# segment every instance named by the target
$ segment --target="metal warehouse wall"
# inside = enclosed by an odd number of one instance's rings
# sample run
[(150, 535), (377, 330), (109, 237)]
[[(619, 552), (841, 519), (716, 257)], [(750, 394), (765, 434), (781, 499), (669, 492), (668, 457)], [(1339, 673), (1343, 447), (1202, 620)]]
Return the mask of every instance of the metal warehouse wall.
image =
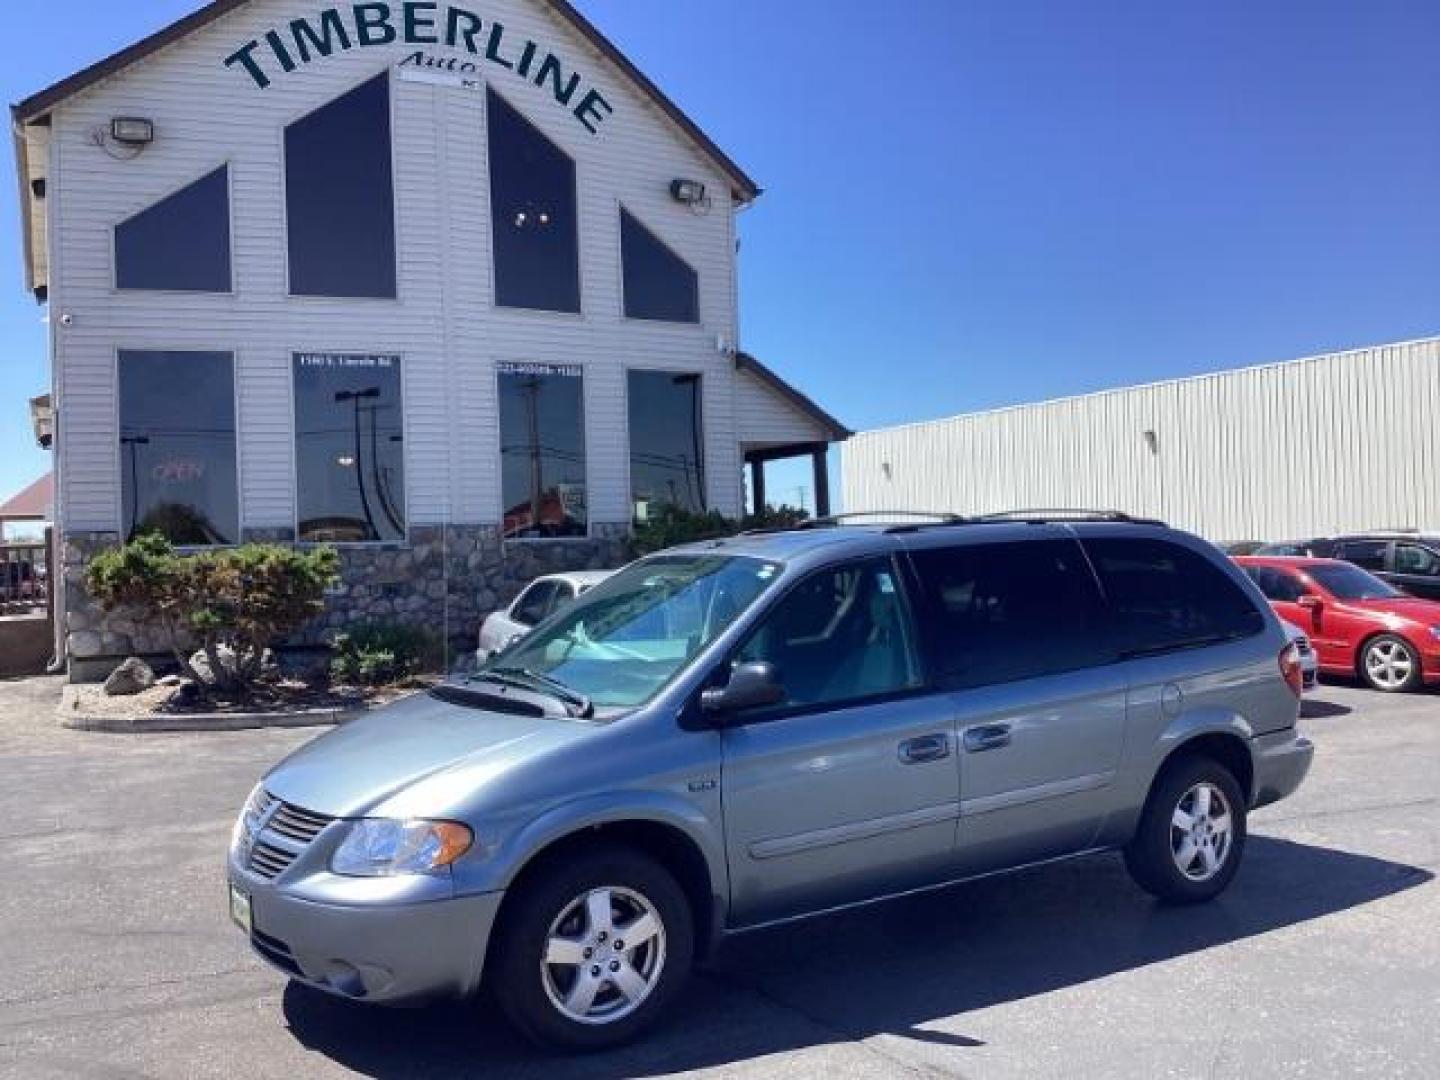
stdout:
[(1015, 508), (1090, 507), (1153, 515), (1217, 541), (1285, 539), (1367, 528), (1440, 527), (1440, 339), (1430, 339), (1006, 409), (857, 435), (843, 449), (843, 490), (846, 510), (945, 510), (970, 514)]

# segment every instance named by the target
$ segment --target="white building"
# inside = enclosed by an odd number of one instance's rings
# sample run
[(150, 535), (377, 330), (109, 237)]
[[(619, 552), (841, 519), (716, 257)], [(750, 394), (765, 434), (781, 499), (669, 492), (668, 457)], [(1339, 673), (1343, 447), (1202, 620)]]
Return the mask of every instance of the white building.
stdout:
[(59, 517), (70, 584), (63, 644), (79, 660), (147, 650), (146, 631), (99, 617), (77, 587), (86, 553), (148, 527), (189, 545), (254, 539), (345, 544), (347, 595), (337, 596), (329, 623), (360, 616), (412, 618), (464, 639), (481, 613), (538, 569), (617, 562), (634, 516), (663, 503), (741, 514), (744, 464), (783, 454), (816, 454), (848, 432), (738, 347), (736, 216), (760, 194), (758, 186), (566, 1), (545, 0), (328, 4), (323, 0), (217, 0), (177, 24), (13, 107), (14, 134), (24, 200), (27, 284), (51, 310)]
[(1432, 469), (1440, 457), (1440, 339), (1429, 339), (1021, 406), (856, 435), (843, 449), (843, 494), (846, 511), (937, 510), (973, 514), (1025, 508), (1113, 509), (1162, 519), (1218, 541), (1286, 540), (1374, 528), (1440, 528), (1440, 487)]

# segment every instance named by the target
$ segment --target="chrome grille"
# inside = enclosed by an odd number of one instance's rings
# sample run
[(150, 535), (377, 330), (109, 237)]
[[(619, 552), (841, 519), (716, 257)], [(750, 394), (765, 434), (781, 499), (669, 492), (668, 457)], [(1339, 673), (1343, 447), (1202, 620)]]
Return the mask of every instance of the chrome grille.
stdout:
[(263, 790), (255, 799), (255, 819), (265, 821), (264, 827), (254, 836), (247, 862), (247, 868), (261, 878), (272, 881), (291, 865), (324, 828), (335, 819), (278, 800)]

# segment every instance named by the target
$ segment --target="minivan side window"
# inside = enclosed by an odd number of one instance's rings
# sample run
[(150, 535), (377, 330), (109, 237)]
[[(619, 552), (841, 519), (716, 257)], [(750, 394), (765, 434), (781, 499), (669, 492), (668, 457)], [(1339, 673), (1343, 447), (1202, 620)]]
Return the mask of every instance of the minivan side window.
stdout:
[(908, 615), (892, 561), (881, 558), (822, 569), (800, 582), (765, 614), (736, 658), (738, 663), (765, 661), (774, 665), (787, 694), (782, 709), (858, 702), (918, 688), (922, 682)]
[(1114, 662), (1118, 654), (1105, 640), (1105, 618), (1099, 589), (1077, 543), (1059, 539), (961, 546), (914, 551), (910, 554), (919, 582), (917, 601), (922, 639), (932, 680), (940, 689), (967, 689), (1074, 671)]
[(1264, 631), (1265, 619), (1246, 594), (1223, 570), (1198, 553), (1168, 541), (1139, 538), (1108, 538), (1083, 541), (1100, 577), (1113, 616), (1118, 646), (1125, 655), (1157, 653), (1254, 636)]
[(1401, 543), (1396, 546), (1394, 565), (1395, 573), (1423, 576), (1433, 576), (1440, 575), (1440, 555), (1426, 547), (1415, 544)]
[(552, 602), (556, 589), (556, 583), (552, 581), (543, 581), (536, 583), (530, 587), (515, 606), (511, 616), (514, 621), (527, 626), (533, 626), (544, 620), (552, 608)]

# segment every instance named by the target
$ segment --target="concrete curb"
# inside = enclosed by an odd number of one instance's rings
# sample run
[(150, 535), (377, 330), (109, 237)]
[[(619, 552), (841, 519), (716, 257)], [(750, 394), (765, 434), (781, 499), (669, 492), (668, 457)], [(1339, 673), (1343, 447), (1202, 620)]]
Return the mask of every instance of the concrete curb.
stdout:
[(194, 714), (129, 718), (93, 716), (60, 712), (61, 722), (66, 728), (95, 733), (124, 734), (144, 734), (222, 732), (233, 732), (273, 728), (290, 729), (341, 725), (364, 715), (369, 709), (361, 708), (352, 710), (328, 709), (290, 714)]
[(230, 732), (266, 729), (292, 729), (342, 725), (365, 715), (378, 706), (362, 705), (346, 708), (325, 708), (286, 713), (230, 713), (157, 715), (134, 717), (97, 716), (73, 709), (74, 696), (66, 686), (56, 714), (64, 727), (80, 731), (115, 734), (144, 734)]

